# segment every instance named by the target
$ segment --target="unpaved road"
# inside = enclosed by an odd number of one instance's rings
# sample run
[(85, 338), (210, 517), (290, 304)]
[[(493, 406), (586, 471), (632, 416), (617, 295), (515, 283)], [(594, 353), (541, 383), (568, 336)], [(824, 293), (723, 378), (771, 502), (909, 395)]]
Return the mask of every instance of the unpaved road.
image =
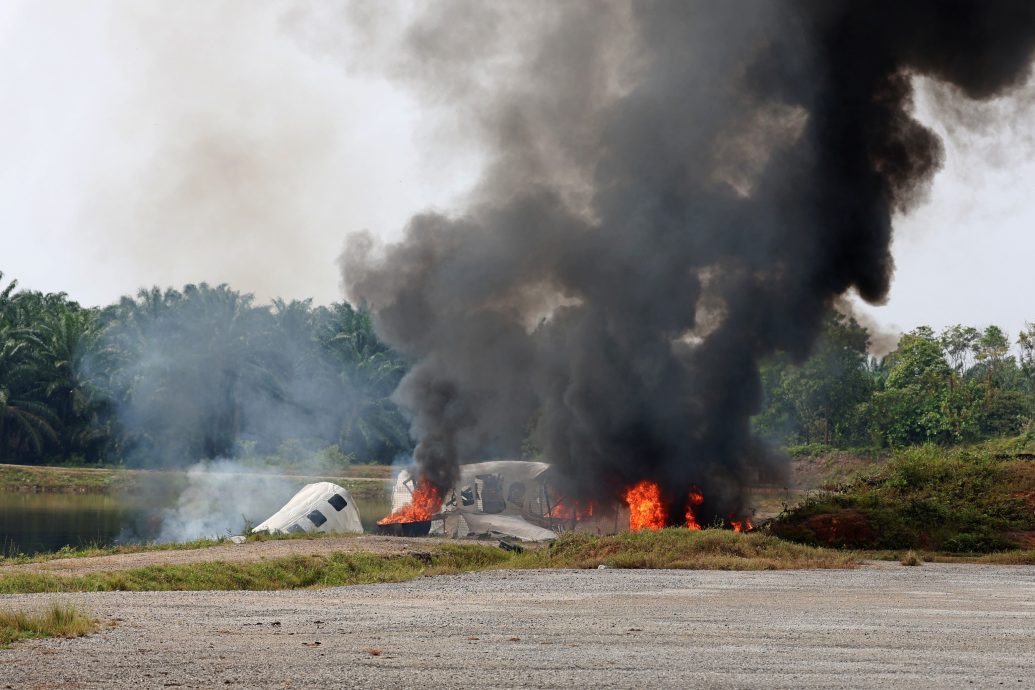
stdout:
[[(24, 642), (0, 654), (0, 688), (305, 687), (442, 688), (509, 687), (754, 687), (775, 688), (832, 687), (1035, 687), (1035, 567), (928, 564), (917, 569), (888, 564), (849, 571), (714, 572), (625, 570), (494, 572), (421, 579), (411, 583), (283, 592), (111, 593), (60, 595), (102, 619), (122, 618), (115, 627), (86, 639)], [(4, 608), (46, 606), (56, 595), (19, 595), (0, 598)]]
[(370, 553), (382, 555), (402, 555), (419, 552), (427, 552), (440, 543), (456, 543), (456, 540), (437, 538), (407, 538), (366, 535), (355, 535), (246, 542), (238, 545), (230, 543), (194, 549), (151, 551), (103, 556), (56, 559), (34, 563), (0, 565), (0, 573), (33, 572), (67, 576), (144, 567), (214, 561), (233, 562), (251, 562), (292, 556), (329, 555), (335, 553)]

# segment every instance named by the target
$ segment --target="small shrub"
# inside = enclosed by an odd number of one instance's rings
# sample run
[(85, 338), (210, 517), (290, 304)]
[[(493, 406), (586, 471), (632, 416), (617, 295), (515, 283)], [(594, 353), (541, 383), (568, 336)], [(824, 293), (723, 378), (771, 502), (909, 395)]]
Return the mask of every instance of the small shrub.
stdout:
[(6, 612), (0, 611), (0, 646), (5, 646), (19, 640), (47, 637), (80, 637), (96, 630), (97, 623), (74, 608), (55, 603), (43, 614), (32, 614), (21, 611)]
[(901, 565), (906, 566), (920, 566), (924, 563), (922, 559), (914, 550), (910, 550), (903, 555), (903, 556), (900, 560)]

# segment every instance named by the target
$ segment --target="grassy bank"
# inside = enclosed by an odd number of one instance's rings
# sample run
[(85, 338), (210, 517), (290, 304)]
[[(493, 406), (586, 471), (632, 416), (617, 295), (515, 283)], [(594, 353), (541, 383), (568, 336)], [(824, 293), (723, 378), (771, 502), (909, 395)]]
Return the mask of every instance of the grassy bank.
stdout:
[[(0, 492), (40, 492), (104, 494), (115, 493), (134, 485), (142, 484), (145, 477), (155, 478), (166, 473), (121, 469), (32, 466), (0, 464)], [(167, 473), (172, 475), (171, 479), (183, 473)], [(185, 476), (182, 481), (186, 484)]]
[(36, 563), (68, 558), (85, 558), (156, 551), (183, 550), (200, 549), (229, 543), (229, 538), (218, 538), (216, 539), (199, 539), (188, 542), (168, 543), (151, 543), (127, 545), (105, 546), (85, 546), (79, 547), (65, 546), (57, 551), (27, 555), (21, 554), (4, 557), (0, 557), (0, 566), (17, 564)]
[[(147, 552), (203, 549), (232, 543), (229, 537), (204, 538), (186, 542), (150, 543), (104, 546), (63, 547), (57, 551), (30, 555), (22, 554), (0, 558), (0, 566), (44, 562), (69, 558), (87, 558)], [(326, 533), (322, 532), (302, 533), (282, 533), (272, 534), (265, 532), (243, 534), (246, 542), (278, 541), (285, 540), (310, 540), (328, 538), (342, 538), (356, 535), (342, 533)]]
[[(188, 485), (186, 471), (145, 470), (118, 468), (94, 468), (51, 466), (33, 466), (0, 464), (0, 492), (35, 492), (112, 494), (129, 491), (151, 493), (160, 492), (177, 493)], [(373, 490), (383, 494), (382, 484), (376, 480), (389, 481), (393, 468), (381, 465), (354, 465), (341, 470), (317, 476), (304, 473), (290, 467), (283, 468), (282, 474), (291, 479), (299, 479), (301, 484), (307, 481), (332, 481), (341, 484), (358, 496)], [(257, 466), (256, 473), (260, 474), (267, 470)]]
[(93, 573), (75, 577), (23, 572), (0, 574), (0, 594), (44, 592), (206, 590), (275, 590), (405, 581), (421, 576), (468, 572), (493, 568), (594, 568), (600, 565), (624, 568), (668, 568), (746, 570), (810, 568), (849, 568), (858, 563), (852, 555), (793, 544), (762, 534), (736, 534), (722, 530), (691, 531), (675, 529), (663, 531), (600, 537), (566, 534), (551, 547), (517, 553), (479, 544), (449, 544), (436, 546), (423, 553), (402, 555), (346, 554), (281, 558), (257, 562), (233, 563), (215, 561)]
[(1007, 452), (996, 445), (949, 449), (931, 446), (906, 449), (839, 485), (811, 495), (802, 504), (781, 514), (768, 525), (774, 535), (808, 545), (862, 549), (912, 549), (950, 553), (986, 553), (1035, 547), (1035, 461), (1023, 454)]
[(0, 648), (20, 640), (48, 637), (80, 637), (96, 630), (98, 624), (74, 608), (54, 603), (45, 613), (29, 613), (22, 611), (0, 611)]
[(619, 568), (742, 570), (756, 570), (854, 567), (859, 562), (853, 554), (815, 548), (789, 542), (761, 533), (738, 534), (728, 530), (714, 529), (697, 531), (674, 528), (658, 531), (628, 532), (602, 537), (567, 533), (551, 548), (527, 555), (519, 565), (526, 567), (566, 568), (594, 568), (601, 565)]

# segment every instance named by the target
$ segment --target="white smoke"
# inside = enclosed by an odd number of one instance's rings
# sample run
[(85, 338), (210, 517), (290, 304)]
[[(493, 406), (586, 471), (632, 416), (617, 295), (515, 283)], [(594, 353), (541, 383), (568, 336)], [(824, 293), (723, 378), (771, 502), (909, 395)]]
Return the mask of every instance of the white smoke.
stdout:
[(189, 541), (194, 539), (224, 537), (241, 533), (248, 524), (257, 524), (279, 509), (299, 488), (298, 482), (274, 471), (260, 471), (232, 460), (221, 459), (209, 462), (200, 462), (187, 469), (188, 486), (179, 496), (175, 504), (161, 513), (162, 527), (156, 541), (164, 543)]

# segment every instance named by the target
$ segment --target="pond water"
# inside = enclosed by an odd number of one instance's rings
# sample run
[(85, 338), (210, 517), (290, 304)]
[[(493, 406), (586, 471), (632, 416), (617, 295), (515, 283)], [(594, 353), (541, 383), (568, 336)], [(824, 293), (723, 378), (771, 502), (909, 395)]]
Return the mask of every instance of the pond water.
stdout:
[[(80, 494), (34, 493), (0, 493), (0, 555), (31, 554), (56, 551), (66, 545), (75, 547), (96, 546), (152, 541), (161, 533), (161, 510), (175, 503), (175, 496), (162, 498)], [(388, 500), (357, 500), (364, 528), (368, 533), (375, 529), (377, 520), (387, 515), (390, 509)], [(269, 516), (255, 517), (256, 522)], [(199, 537), (220, 535), (195, 535)]]

